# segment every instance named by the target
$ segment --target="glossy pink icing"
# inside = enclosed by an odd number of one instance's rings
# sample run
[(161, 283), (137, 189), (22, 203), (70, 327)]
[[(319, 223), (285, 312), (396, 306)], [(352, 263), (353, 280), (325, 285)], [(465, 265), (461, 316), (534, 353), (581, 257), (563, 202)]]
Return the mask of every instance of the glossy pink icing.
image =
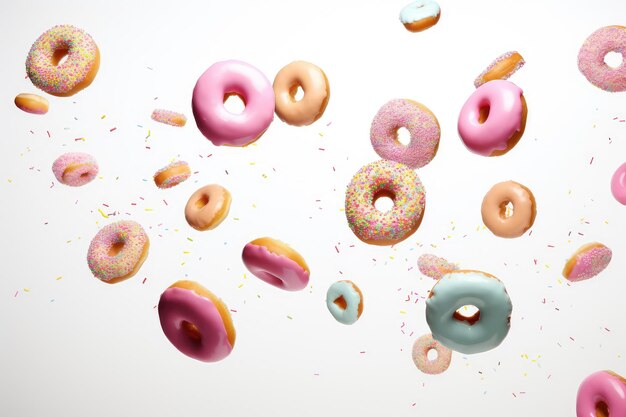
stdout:
[(66, 153), (57, 158), (52, 165), (52, 171), (58, 181), (63, 184), (70, 186), (76, 187), (84, 185), (92, 181), (98, 173), (98, 165), (94, 157), (85, 153)]
[(609, 26), (598, 29), (586, 39), (579, 52), (578, 59), (578, 66), (580, 71), (587, 79), (590, 83), (603, 90), (611, 92), (617, 92), (626, 91), (626, 61), (622, 60), (621, 64), (616, 68), (609, 67), (604, 61), (605, 56), (610, 52), (617, 52), (626, 58), (626, 28), (619, 26)]
[(250, 272), (260, 279), (279, 288), (289, 291), (297, 291), (306, 287), (309, 281), (309, 272), (304, 269), (296, 262), (283, 255), (279, 255), (271, 252), (265, 246), (255, 245), (248, 243), (243, 250), (242, 257), (244, 264)]
[(626, 163), (624, 163), (616, 170), (612, 177), (611, 184), (611, 190), (614, 197), (617, 201), (626, 206)]
[(599, 371), (588, 376), (580, 385), (577, 396), (576, 407), (577, 417), (596, 417), (596, 406), (599, 402), (603, 402), (608, 406), (610, 417), (619, 417), (626, 416), (626, 384), (617, 376), (607, 371)]
[[(215, 362), (223, 359), (229, 355), (233, 348), (228, 339), (226, 328), (217, 308), (211, 300), (201, 296), (191, 290), (173, 287), (164, 291), (160, 298), (158, 306), (159, 318), (163, 332), (170, 342), (182, 353), (192, 358), (205, 362)], [(191, 339), (183, 326), (184, 321), (196, 326), (201, 335), (201, 339), (197, 341)]]
[[(273, 119), (275, 104), (275, 97), (273, 88), (268, 79), (256, 68), (242, 61), (230, 60), (215, 63), (200, 76), (193, 91), (192, 103), (193, 113), (198, 127), (202, 134), (215, 145), (245, 146), (258, 138), (269, 126)], [(235, 114), (228, 111), (224, 106), (225, 96), (232, 93), (241, 96), (245, 104), (245, 108), (241, 114)]]
[[(489, 156), (495, 151), (505, 150), (511, 137), (521, 129), (523, 108), (521, 97), (523, 92), (520, 88), (511, 82), (504, 80), (493, 80), (478, 87), (465, 103), (461, 110), (458, 122), (458, 132), (466, 147), (473, 152), (485, 156)], [(483, 124), (479, 123), (480, 108), (489, 107), (489, 115)]]
[[(400, 162), (412, 168), (420, 168), (429, 163), (434, 157), (438, 149), (440, 137), (440, 127), (436, 117), (430, 112), (414, 101), (403, 99), (394, 99), (382, 106), (374, 118), (371, 126), (370, 135), (372, 145), (377, 154), (384, 159)], [(408, 145), (404, 145), (397, 140), (397, 130), (402, 127), (406, 128), (410, 134), (410, 141)]]
[(577, 255), (576, 262), (570, 273), (566, 278), (571, 281), (580, 281), (592, 278), (596, 276), (606, 268), (612, 259), (612, 252), (607, 246), (601, 246), (586, 251)]

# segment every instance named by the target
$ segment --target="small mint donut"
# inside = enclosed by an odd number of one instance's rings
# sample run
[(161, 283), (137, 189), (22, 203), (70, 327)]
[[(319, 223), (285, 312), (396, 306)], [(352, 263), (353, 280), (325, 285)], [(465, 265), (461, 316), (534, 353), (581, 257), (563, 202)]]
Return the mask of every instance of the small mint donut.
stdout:
[[(502, 282), (492, 275), (480, 271), (462, 270), (456, 270), (445, 275), (435, 285), (432, 289), (429, 297), (426, 301), (426, 319), (434, 339), (451, 349), (466, 354), (478, 353), (490, 350), (500, 345), (509, 332), (512, 303)], [(467, 305), (473, 305), (478, 308), (478, 312), (471, 317), (467, 318), (457, 313), (458, 309)]]
[(330, 312), (336, 320), (343, 324), (350, 325), (355, 323), (359, 318), (362, 313), (363, 307), (363, 297), (359, 288), (351, 281), (346, 280), (344, 281), (337, 281), (330, 286), (327, 292), (326, 303)]

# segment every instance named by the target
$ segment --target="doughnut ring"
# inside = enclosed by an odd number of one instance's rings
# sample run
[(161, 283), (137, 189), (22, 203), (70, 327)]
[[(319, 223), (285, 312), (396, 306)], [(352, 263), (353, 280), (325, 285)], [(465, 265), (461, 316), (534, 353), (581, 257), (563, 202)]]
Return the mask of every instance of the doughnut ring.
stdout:
[[(626, 27), (620, 26), (607, 26), (597, 30), (588, 37), (583, 44), (579, 52), (578, 59), (578, 66), (580, 71), (587, 79), (593, 85), (603, 90), (611, 92), (619, 92), (626, 91), (626, 62), (623, 60), (626, 55)], [(621, 64), (616, 68), (611, 67), (605, 63), (604, 58), (610, 52), (620, 53), (623, 58)]]
[(347, 280), (334, 282), (328, 289), (326, 299), (327, 306), (330, 312), (336, 320), (343, 324), (350, 325), (356, 322), (361, 316), (363, 309), (363, 295), (360, 289), (351, 281)]
[(576, 407), (577, 417), (617, 417), (626, 416), (626, 379), (611, 371), (600, 371), (592, 374), (585, 379), (581, 384), (577, 394)]
[[(507, 181), (496, 184), (488, 191), (483, 200), (481, 210), (483, 222), (492, 233), (497, 236), (507, 238), (514, 238), (523, 235), (534, 223), (536, 215), (536, 205), (534, 197), (531, 191), (526, 187), (514, 181)], [(513, 208), (512, 214), (509, 216), (507, 210), (507, 206), (510, 202)]]
[[(417, 368), (421, 371), (427, 374), (439, 374), (447, 370), (450, 364), (452, 355), (452, 351), (440, 343), (433, 339), (432, 334), (425, 334), (417, 339), (413, 344), (412, 353), (413, 360)], [(433, 360), (428, 359), (428, 352), (434, 349), (437, 353), (437, 358)]]

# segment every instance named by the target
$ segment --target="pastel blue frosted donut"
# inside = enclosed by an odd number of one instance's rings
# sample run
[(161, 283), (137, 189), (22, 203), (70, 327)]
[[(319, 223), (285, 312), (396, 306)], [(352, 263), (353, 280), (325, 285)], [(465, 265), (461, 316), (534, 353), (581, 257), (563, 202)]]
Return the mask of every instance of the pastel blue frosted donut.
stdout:
[(363, 303), (362, 294), (356, 285), (350, 281), (339, 281), (332, 284), (327, 291), (326, 303), (329, 310), (333, 317), (342, 324), (350, 325), (356, 322), (362, 313)]
[[(512, 307), (511, 301), (502, 282), (495, 277), (480, 271), (457, 270), (444, 275), (434, 286), (429, 297), (426, 301), (426, 319), (434, 338), (448, 348), (466, 354), (480, 353), (495, 348), (502, 342), (509, 332)], [(465, 305), (473, 305), (478, 308), (478, 312), (469, 318), (465, 318), (456, 311)]]

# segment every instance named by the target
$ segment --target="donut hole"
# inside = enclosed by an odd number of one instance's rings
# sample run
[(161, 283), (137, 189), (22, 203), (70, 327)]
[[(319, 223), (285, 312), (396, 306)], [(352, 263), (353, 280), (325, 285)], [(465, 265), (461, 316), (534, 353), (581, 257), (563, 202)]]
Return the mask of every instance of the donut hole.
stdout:
[(343, 296), (339, 296), (338, 298), (333, 301), (333, 303), (339, 307), (340, 309), (345, 310), (347, 307), (347, 303), (344, 297)]
[(607, 53), (604, 57), (604, 63), (612, 69), (615, 69), (619, 67), (623, 64), (623, 55), (619, 52), (612, 51)]
[(479, 109), (479, 114), (478, 121), (481, 125), (482, 124), (486, 122), (489, 116), (490, 110), (490, 105), (488, 104), (482, 104)]
[(112, 257), (117, 255), (121, 252), (125, 245), (125, 241), (120, 239), (116, 241), (110, 246), (108, 253), (109, 254), (107, 255)]
[(433, 361), (437, 360), (438, 356), (438, 353), (436, 349), (429, 349), (427, 352), (427, 358), (429, 361)]
[(383, 213), (387, 212), (394, 207), (395, 194), (388, 190), (380, 190), (374, 194), (373, 200), (374, 206), (377, 210)]
[(500, 217), (504, 219), (507, 219), (513, 216), (514, 212), (514, 206), (512, 202), (510, 201), (505, 201), (500, 204)]
[(52, 64), (55, 66), (59, 66), (66, 62), (69, 54), (69, 48), (65, 46), (64, 46), (57, 49), (53, 52), (52, 59)]
[(600, 401), (596, 403), (595, 410), (596, 408), (595, 415), (597, 417), (608, 417), (610, 416), (608, 406), (604, 401)]
[(480, 310), (476, 306), (472, 305), (465, 305), (456, 310), (453, 315), (453, 318), (459, 321), (465, 321), (471, 326), (478, 322), (480, 318)]
[(297, 102), (301, 100), (304, 96), (304, 91), (300, 85), (299, 84), (295, 84), (289, 89), (289, 93), (292, 99)]
[(190, 322), (183, 320), (181, 324), (181, 329), (192, 342), (199, 345), (202, 339), (202, 336), (197, 326)]
[(396, 134), (396, 141), (405, 146), (408, 146), (410, 142), (411, 138), (410, 132), (405, 127), (401, 127), (397, 129)]
[(224, 95), (223, 103), (226, 110), (231, 113), (236, 115), (241, 114), (244, 112), (246, 104), (245, 99), (239, 94), (235, 92), (229, 92)]
[(209, 200), (209, 199), (208, 195), (202, 195), (195, 203), (195, 207), (199, 209), (201, 209), (208, 204)]

